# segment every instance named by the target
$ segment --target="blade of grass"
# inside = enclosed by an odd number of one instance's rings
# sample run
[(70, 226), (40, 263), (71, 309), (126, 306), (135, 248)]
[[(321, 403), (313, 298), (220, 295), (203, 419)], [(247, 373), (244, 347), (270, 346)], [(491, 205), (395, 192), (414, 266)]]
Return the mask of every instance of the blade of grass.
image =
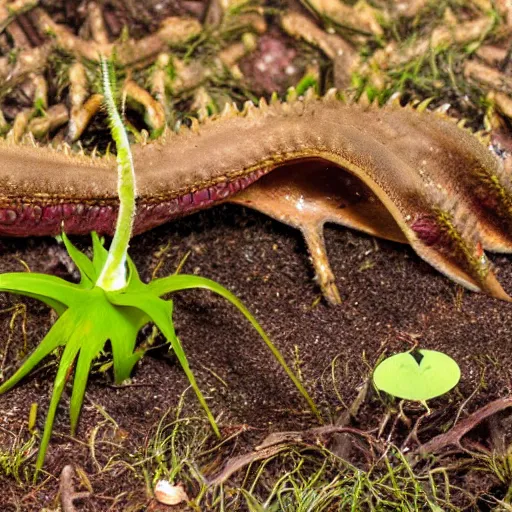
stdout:
[(56, 322), (34, 351), (30, 355), (16, 372), (5, 382), (0, 387), (0, 394), (5, 392), (12, 388), (49, 354), (59, 346), (65, 344), (72, 331), (73, 325), (73, 319), (68, 319), (67, 311)]

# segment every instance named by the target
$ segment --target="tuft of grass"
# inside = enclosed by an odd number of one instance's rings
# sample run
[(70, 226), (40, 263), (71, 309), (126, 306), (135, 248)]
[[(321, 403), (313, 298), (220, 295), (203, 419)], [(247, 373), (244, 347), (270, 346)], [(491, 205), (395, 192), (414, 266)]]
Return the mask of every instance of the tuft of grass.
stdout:
[[(238, 472), (222, 485), (209, 487), (206, 478), (214, 473), (231, 454), (236, 438), (242, 431), (233, 434), (233, 439), (216, 444), (207, 431), (201, 418), (183, 416), (183, 395), (178, 408), (165, 413), (142, 450), (131, 456), (130, 469), (144, 477), (149, 491), (157, 480), (164, 478), (172, 482), (183, 484), (192, 500), (191, 509), (218, 512), (230, 510), (248, 510), (252, 512), (325, 512), (333, 510), (395, 512), (447, 512), (460, 510), (460, 501), (453, 502), (465, 492), (450, 481), (449, 469), (432, 464), (422, 469), (415, 469), (395, 445), (388, 443), (382, 455), (367, 465), (362, 457), (357, 466), (341, 459), (321, 445), (289, 446), (271, 458), (251, 464), (247, 469)], [(361, 444), (358, 449), (364, 453), (369, 447)]]
[(136, 460), (129, 465), (133, 472), (142, 474), (146, 485), (146, 495), (151, 496), (156, 483), (160, 480), (164, 479), (170, 482), (180, 482), (195, 490), (196, 494), (200, 496), (207, 492), (207, 485), (198, 468), (197, 464), (203, 453), (207, 452), (207, 447), (211, 440), (211, 431), (206, 428), (204, 418), (185, 416), (183, 412), (187, 390), (181, 395), (178, 405), (175, 409), (168, 409), (162, 416), (154, 431), (148, 438), (142, 450), (132, 454), (132, 459)]
[(11, 434), (14, 438), (9, 448), (4, 448), (0, 449), (0, 474), (4, 477), (12, 478), (19, 486), (25, 486), (30, 483), (33, 477), (33, 468), (29, 461), (35, 455), (38, 436), (36, 431), (33, 431), (29, 437), (23, 437), (21, 433), (17, 435)]

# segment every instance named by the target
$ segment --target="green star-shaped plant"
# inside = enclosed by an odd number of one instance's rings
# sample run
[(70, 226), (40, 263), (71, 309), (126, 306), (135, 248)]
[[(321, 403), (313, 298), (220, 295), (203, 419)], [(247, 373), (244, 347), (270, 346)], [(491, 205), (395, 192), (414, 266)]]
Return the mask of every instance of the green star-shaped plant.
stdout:
[(109, 251), (105, 249), (96, 233), (92, 233), (93, 249), (92, 260), (73, 246), (64, 233), (62, 237), (67, 250), (80, 272), (81, 280), (77, 285), (53, 276), (31, 273), (15, 273), (0, 275), (0, 290), (28, 296), (40, 300), (55, 310), (59, 317), (41, 343), (22, 365), (0, 388), (1, 394), (15, 385), (48, 355), (60, 346), (64, 346), (54, 385), (36, 464), (36, 474), (42, 468), (51, 434), (56, 410), (67, 381), (75, 365), (70, 408), (71, 433), (75, 433), (92, 362), (102, 351), (107, 341), (111, 344), (115, 382), (119, 383), (128, 378), (135, 364), (144, 354), (144, 350), (136, 347), (137, 334), (146, 323), (153, 322), (169, 342), (185, 372), (216, 434), (220, 434), (214, 418), (196, 382), (181, 344), (175, 333), (172, 320), (173, 301), (161, 298), (171, 292), (193, 288), (203, 288), (216, 292), (236, 306), (256, 329), (317, 416), (318, 412), (307, 392), (256, 320), (239, 300), (228, 290), (211, 280), (193, 275), (176, 274), (152, 281), (148, 284), (142, 283), (134, 264), (127, 254), (128, 245), (131, 234), (136, 201), (135, 176), (128, 138), (114, 101), (115, 81), (109, 63), (102, 59), (103, 88), (113, 138), (116, 142), (119, 178), (118, 189), (120, 204), (115, 233)]

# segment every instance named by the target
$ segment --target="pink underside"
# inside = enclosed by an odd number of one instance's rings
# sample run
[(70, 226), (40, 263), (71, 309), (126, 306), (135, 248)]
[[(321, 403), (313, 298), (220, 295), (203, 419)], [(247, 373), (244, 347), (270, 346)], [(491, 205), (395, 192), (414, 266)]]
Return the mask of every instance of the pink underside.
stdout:
[[(96, 231), (100, 234), (112, 235), (114, 230), (117, 217), (117, 206), (98, 206), (76, 203), (65, 203), (53, 205), (40, 206), (33, 204), (21, 204), (11, 208), (0, 208), (0, 236), (41, 236), (56, 235), (64, 231), (68, 234), (86, 234), (92, 231)], [(143, 232), (155, 227), (175, 218), (223, 201), (229, 197), (244, 189), (262, 176), (265, 171), (254, 171), (248, 175), (229, 182), (225, 182), (160, 203), (150, 204), (139, 201), (137, 207), (137, 212), (134, 227), (134, 234)]]

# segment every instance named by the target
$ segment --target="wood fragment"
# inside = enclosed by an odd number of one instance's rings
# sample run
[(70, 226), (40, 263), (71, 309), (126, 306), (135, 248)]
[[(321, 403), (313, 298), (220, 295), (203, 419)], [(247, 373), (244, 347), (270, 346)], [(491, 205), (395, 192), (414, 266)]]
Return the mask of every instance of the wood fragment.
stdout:
[(161, 132), (165, 126), (166, 115), (162, 105), (152, 97), (150, 93), (141, 87), (135, 82), (131, 80), (126, 80), (123, 86), (123, 93), (126, 97), (128, 102), (133, 102), (144, 107), (144, 120), (153, 132)]
[(105, 45), (109, 43), (109, 39), (108, 34), (103, 17), (102, 11), (96, 2), (89, 2), (87, 8), (88, 20), (88, 24), (91, 32), (92, 38), (95, 42), (101, 45)]
[(488, 99), (494, 102), (494, 104), (499, 113), (503, 114), (506, 118), (512, 119), (512, 98), (508, 95), (504, 93), (496, 91), (491, 91), (487, 96)]
[(309, 0), (308, 3), (314, 10), (322, 15), (330, 18), (342, 26), (375, 35), (383, 35), (383, 30), (377, 18), (385, 18), (385, 13), (374, 8), (364, 1), (360, 0), (353, 7), (342, 2), (335, 0)]
[[(356, 418), (361, 407), (367, 398), (368, 392), (370, 385), (370, 380), (367, 380), (362, 386), (353, 402), (347, 410), (346, 410), (336, 419), (335, 426), (344, 427), (351, 425), (352, 421)], [(328, 445), (329, 450), (333, 452), (337, 456), (345, 460), (349, 458), (351, 453), (353, 436), (348, 433), (334, 433)]]
[(103, 102), (103, 94), (93, 94), (84, 103), (81, 108), (76, 108), (72, 109), (71, 115), (68, 127), (68, 132), (67, 137), (70, 142), (73, 142), (79, 139), (82, 134), (89, 124), (91, 120), (100, 109)]
[(4, 31), (7, 26), (20, 15), (30, 10), (36, 6), (40, 2), (37, 0), (16, 0), (9, 2), (4, 0), (0, 2), (0, 34)]
[(474, 60), (469, 60), (464, 63), (464, 76), (467, 78), (472, 79), (480, 83), (491, 87), (495, 89), (502, 90), (503, 88), (512, 89), (512, 78), (508, 76), (496, 69), (487, 65), (478, 62)]
[(409, 18), (415, 17), (420, 11), (428, 5), (429, 0), (399, 0), (395, 2), (394, 7), (395, 12), (399, 15)]
[(91, 496), (91, 492), (75, 492), (73, 480), (75, 473), (73, 466), (67, 464), (62, 470), (60, 478), (59, 490), (62, 508), (62, 512), (78, 512), (73, 503), (77, 500), (87, 498)]
[(493, 45), (483, 45), (476, 51), (476, 55), (481, 59), (487, 64), (491, 66), (500, 66), (502, 62), (506, 59), (508, 52), (505, 48), (501, 48)]
[(323, 30), (306, 16), (295, 12), (286, 12), (281, 17), (281, 24), (284, 30), (291, 36), (302, 39), (310, 44), (319, 48), (333, 61), (335, 88), (344, 89), (350, 85), (352, 71), (356, 68), (360, 61), (357, 53), (354, 47), (337, 34), (329, 34)]
[(39, 30), (50, 35), (55, 40), (57, 45), (78, 57), (93, 61), (98, 61), (100, 56), (111, 57), (115, 47), (117, 63), (126, 66), (146, 61), (155, 55), (167, 49), (168, 45), (180, 44), (199, 34), (201, 30), (201, 25), (197, 20), (189, 18), (169, 17), (163, 21), (158, 31), (139, 40), (130, 39), (119, 44), (109, 43), (101, 43), (85, 40), (75, 35), (65, 26), (55, 23), (52, 19), (44, 10), (37, 8), (34, 12), (34, 18)]
[(366, 432), (350, 427), (342, 427), (334, 425), (329, 425), (310, 429), (302, 432), (296, 431), (282, 432), (272, 433), (266, 437), (262, 443), (252, 452), (229, 459), (218, 474), (208, 480), (208, 485), (218, 485), (223, 483), (236, 472), (248, 465), (256, 461), (268, 459), (276, 455), (283, 450), (290, 448), (290, 446), (303, 444), (312, 446), (325, 445), (333, 434), (342, 433), (347, 433), (364, 438), (374, 445), (378, 445), (380, 443)]
[(494, 20), (490, 17), (484, 16), (480, 18), (452, 26), (443, 25), (434, 29), (432, 33), (428, 36), (417, 40), (414, 44), (405, 48), (399, 48), (398, 44), (394, 41), (390, 43), (383, 49), (376, 51), (370, 60), (382, 69), (390, 69), (404, 64), (425, 55), (431, 49), (436, 49), (444, 47), (448, 47), (453, 44), (467, 44), (475, 40), (484, 39), (486, 33), (493, 28)]
[(486, 405), (458, 423), (446, 433), (438, 435), (412, 452), (409, 457), (433, 455), (451, 446), (454, 446), (461, 450), (465, 450), (461, 443), (463, 437), (485, 420), (498, 413), (512, 406), (512, 397), (508, 397), (498, 399)]
[(0, 97), (6, 94), (16, 86), (22, 82), (32, 73), (36, 74), (45, 68), (50, 54), (53, 48), (52, 44), (46, 44), (39, 47), (27, 49), (22, 51), (18, 54), (15, 62), (11, 63), (9, 57), (0, 57)]
[(75, 62), (70, 66), (68, 74), (69, 76), (69, 100), (73, 117), (73, 112), (81, 108), (88, 95), (88, 86), (85, 66), (79, 62)]
[(33, 118), (28, 124), (27, 131), (33, 134), (37, 138), (41, 138), (52, 132), (67, 123), (69, 119), (68, 109), (64, 104), (60, 103), (52, 106), (48, 109), (46, 111), (44, 116)]
[(34, 116), (36, 112), (34, 108), (28, 108), (24, 109), (17, 114), (15, 118), (11, 129), (7, 135), (7, 139), (15, 143), (19, 143), (25, 133), (27, 128), (30, 121)]
[(167, 91), (170, 87), (170, 81), (168, 72), (168, 68), (171, 62), (171, 57), (169, 53), (164, 52), (159, 54), (155, 62), (154, 69), (150, 77), (150, 88), (151, 92), (162, 107), (164, 111), (166, 119), (168, 119), (170, 115), (170, 106), (167, 97)]
[(230, 69), (241, 59), (256, 48), (257, 44), (257, 40), (253, 34), (247, 33), (242, 37), (242, 41), (236, 42), (231, 44), (225, 48), (218, 54), (218, 58), (220, 61), (226, 68)]

